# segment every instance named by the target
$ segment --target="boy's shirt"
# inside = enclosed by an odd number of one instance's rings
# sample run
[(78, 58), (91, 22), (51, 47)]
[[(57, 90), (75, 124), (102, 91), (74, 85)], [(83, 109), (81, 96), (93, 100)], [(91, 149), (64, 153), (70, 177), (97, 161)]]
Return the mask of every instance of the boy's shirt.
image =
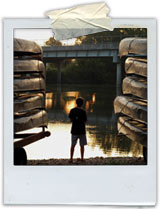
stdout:
[(69, 114), (69, 118), (71, 119), (72, 123), (71, 133), (74, 135), (85, 134), (86, 134), (85, 127), (85, 123), (87, 120), (87, 118), (86, 111), (80, 108), (76, 107), (72, 109), (71, 110)]

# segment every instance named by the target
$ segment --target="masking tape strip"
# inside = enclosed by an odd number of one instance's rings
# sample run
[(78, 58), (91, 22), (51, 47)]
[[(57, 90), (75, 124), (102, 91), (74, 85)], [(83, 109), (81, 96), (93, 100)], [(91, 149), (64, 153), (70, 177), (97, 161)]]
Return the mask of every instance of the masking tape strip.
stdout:
[(57, 40), (64, 40), (81, 36), (110, 30), (112, 31), (113, 29), (111, 25), (111, 18), (106, 15), (109, 13), (109, 9), (107, 6), (104, 2), (100, 3), (97, 3), (85, 5), (82, 5), (75, 7), (67, 9), (56, 10), (48, 12), (45, 14), (52, 20), (51, 27), (53, 29), (54, 37)]

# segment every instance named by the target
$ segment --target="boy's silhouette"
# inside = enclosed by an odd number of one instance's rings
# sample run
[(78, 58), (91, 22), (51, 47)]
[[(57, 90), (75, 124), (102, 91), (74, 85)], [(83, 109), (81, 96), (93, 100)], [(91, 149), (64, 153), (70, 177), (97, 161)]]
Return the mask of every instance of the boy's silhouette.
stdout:
[(72, 134), (71, 138), (72, 144), (71, 142), (70, 157), (70, 161), (71, 163), (73, 159), (74, 149), (76, 145), (78, 139), (79, 139), (81, 156), (81, 161), (83, 161), (84, 155), (84, 146), (87, 145), (86, 132), (85, 128), (85, 124), (87, 120), (87, 118), (86, 111), (82, 109), (83, 101), (85, 101), (81, 98), (77, 98), (76, 101), (77, 107), (76, 107), (72, 109), (71, 110), (69, 114), (69, 118), (70, 118), (72, 123), (71, 134)]

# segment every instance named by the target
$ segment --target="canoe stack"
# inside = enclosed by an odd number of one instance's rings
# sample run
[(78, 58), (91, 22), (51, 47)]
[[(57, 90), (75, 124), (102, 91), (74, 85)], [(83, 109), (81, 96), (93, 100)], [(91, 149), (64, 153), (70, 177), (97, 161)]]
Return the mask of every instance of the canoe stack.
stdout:
[(118, 122), (117, 120), (118, 128), (118, 133), (126, 135), (130, 139), (139, 143), (143, 145), (143, 147), (147, 147), (147, 40), (143, 38), (125, 38), (120, 42), (119, 49), (120, 56), (122, 64), (122, 68), (123, 68), (125, 72), (125, 76), (123, 80), (122, 89), (123, 95), (116, 97), (114, 101), (114, 110), (118, 117)]
[(35, 42), (21, 39), (14, 39), (14, 133), (30, 129), (37, 127), (43, 127), (47, 126), (48, 117), (45, 108), (45, 99), (46, 81), (45, 83), (46, 76), (45, 67), (42, 61), (42, 50), (40, 46)]

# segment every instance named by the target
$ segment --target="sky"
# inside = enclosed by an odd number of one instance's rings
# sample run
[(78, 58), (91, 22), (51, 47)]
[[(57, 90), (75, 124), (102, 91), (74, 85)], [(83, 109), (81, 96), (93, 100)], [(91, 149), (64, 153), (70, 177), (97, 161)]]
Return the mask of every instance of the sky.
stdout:
[[(44, 42), (48, 40), (51, 37), (53, 37), (52, 29), (15, 29), (14, 32), (14, 37), (17, 38), (29, 40), (34, 41), (41, 45), (44, 45)], [(63, 40), (62, 43), (66, 45), (70, 45), (74, 44), (75, 39), (69, 39), (67, 40)]]

